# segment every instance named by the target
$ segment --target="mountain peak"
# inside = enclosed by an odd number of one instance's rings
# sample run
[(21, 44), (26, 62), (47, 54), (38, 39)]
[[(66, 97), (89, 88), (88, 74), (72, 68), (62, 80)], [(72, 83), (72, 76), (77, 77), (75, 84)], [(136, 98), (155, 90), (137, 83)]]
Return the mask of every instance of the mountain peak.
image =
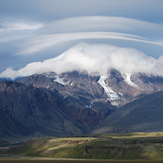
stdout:
[(89, 74), (93, 73), (97, 73), (100, 75), (107, 75), (108, 71), (114, 69), (120, 72), (125, 74), (136, 73), (140, 72), (143, 73), (157, 75), (163, 75), (162, 69), (159, 68), (162, 64), (162, 60), (161, 57), (158, 59), (153, 58), (135, 49), (118, 47), (112, 45), (100, 44), (92, 44), (80, 43), (72, 47), (57, 57), (45, 60), (42, 62), (36, 62), (30, 63), (23, 68), (16, 71), (11, 68), (8, 68), (0, 74), (0, 77), (13, 78), (24, 76), (28, 76), (34, 74), (40, 74), (50, 72), (55, 72), (56, 74), (60, 74), (68, 72), (77, 71), (81, 72), (85, 71)]

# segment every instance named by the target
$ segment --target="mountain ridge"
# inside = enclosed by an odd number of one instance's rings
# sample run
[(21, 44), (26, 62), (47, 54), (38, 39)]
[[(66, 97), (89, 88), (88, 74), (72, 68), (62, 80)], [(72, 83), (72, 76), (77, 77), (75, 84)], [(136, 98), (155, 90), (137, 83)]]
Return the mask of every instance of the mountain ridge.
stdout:
[[(1, 137), (5, 136), (12, 137), (12, 130), (15, 130), (15, 135), (19, 137), (24, 136), (40, 135), (61, 135), (58, 133), (67, 134), (73, 132), (73, 128), (71, 132), (71, 128), (66, 131), (66, 122), (65, 124), (65, 129), (62, 125), (66, 121), (76, 128), (76, 131), (74, 129), (74, 132), (78, 132), (81, 134), (80, 129), (77, 130), (78, 122), (73, 122), (74, 120), (58, 109), (56, 99), (52, 93), (46, 89), (42, 88), (35, 88), (31, 86), (27, 86), (22, 83), (14, 82), (4, 82), (0, 83), (0, 101), (1, 115), (8, 118), (10, 123), (4, 123), (2, 118), (1, 128), (5, 131), (1, 133)], [(10, 126), (4, 126), (2, 125), (9, 125)]]
[[(109, 72), (107, 76), (100, 76), (99, 74), (91, 75), (86, 72), (81, 72), (75, 71), (59, 75), (53, 72), (49, 73), (37, 74), (25, 77), (13, 82), (9, 81), (0, 82), (0, 114), (2, 123), (4, 126), (1, 125), (1, 137), (5, 136), (10, 137), (24, 136), (28, 137), (54, 136), (75, 135), (86, 134), (92, 132), (101, 127), (106, 127), (114, 122), (117, 118), (112, 115), (118, 114), (118, 116), (126, 105), (142, 98), (148, 97), (149, 94), (163, 90), (163, 78), (158, 76), (150, 76), (141, 73), (127, 74), (123, 74), (114, 69)], [(119, 131), (129, 132), (133, 130), (123, 130), (123, 128)], [(115, 118), (110, 121), (106, 122), (111, 117)], [(115, 130), (108, 130), (108, 132), (115, 132)], [(129, 126), (130, 122), (128, 119), (127, 123)], [(132, 132), (139, 131), (138, 127), (137, 129)], [(146, 127), (147, 131), (153, 131), (149, 129)], [(107, 126), (102, 126), (103, 123)]]
[(113, 113), (102, 122), (101, 123), (92, 133), (101, 133), (99, 134), (106, 133), (118, 133), (123, 132), (121, 133), (134, 132), (159, 132), (163, 131), (162, 119), (163, 113), (163, 99), (163, 90), (159, 92), (153, 93), (149, 95), (143, 97), (129, 103), (125, 105), (118, 110)]
[(51, 91), (46, 88), (38, 88), (18, 82), (9, 81), (5, 81), (0, 83), (0, 118), (1, 116), (0, 125), (0, 138), (19, 138), (23, 137), (30, 138), (34, 137), (51, 136), (56, 136), (61, 137), (65, 135), (69, 136), (75, 135), (79, 135), (88, 133), (93, 127), (98, 125), (100, 121), (110, 114), (111, 111), (107, 105), (103, 110), (95, 111), (88, 108), (79, 103), (75, 98), (71, 97), (63, 98), (63, 96), (56, 90)]
[(76, 71), (60, 74), (60, 75), (53, 72), (49, 73), (37, 74), (22, 78), (23, 79), (17, 80), (27, 85), (31, 85), (35, 87), (41, 87), (46, 88), (50, 90), (56, 89), (60, 91), (65, 90), (65, 92), (72, 94), (80, 90), (79, 94), (82, 94), (83, 90), (87, 95), (87, 99), (100, 99), (110, 103), (115, 106), (120, 107), (131, 101), (132, 101), (144, 95), (150, 94), (159, 91), (163, 90), (163, 77), (159, 76), (148, 75), (144, 73), (127, 73), (123, 74), (113, 68), (112, 70), (108, 72), (108, 75), (102, 75), (101, 77), (99, 73), (93, 74), (89, 74), (86, 72), (80, 72)]

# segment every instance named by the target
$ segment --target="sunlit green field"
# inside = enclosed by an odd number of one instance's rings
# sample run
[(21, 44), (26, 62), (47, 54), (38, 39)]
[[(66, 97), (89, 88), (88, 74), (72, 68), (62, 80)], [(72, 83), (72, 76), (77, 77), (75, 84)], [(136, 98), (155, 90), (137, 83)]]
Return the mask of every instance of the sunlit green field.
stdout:
[[(49, 158), (67, 159), (65, 160), (26, 160), (26, 162), (72, 162), (113, 162), (128, 162), (126, 160), (134, 160), (131, 162), (145, 162), (163, 162), (163, 147), (163, 133), (159, 132), (160, 133), (139, 133), (117, 134), (113, 134), (97, 135), (76, 137), (60, 138), (40, 138), (31, 140), (19, 146), (12, 148), (8, 151), (8, 154), (16, 154), (28, 157)], [(66, 160), (68, 159), (75, 159), (73, 160)], [(18, 160), (16, 160), (14, 161), (21, 162)], [(0, 159), (0, 163), (3, 161)], [(83, 159), (89, 159), (87, 160), (82, 160)], [(79, 158), (80, 160), (75, 160)], [(14, 160), (9, 160), (13, 162)]]
[(122, 160), (116, 161), (118, 160), (0, 160), (0, 163), (7, 163), (7, 162), (11, 163), (9, 162), (14, 163), (163, 163), (163, 161), (148, 161), (136, 160), (138, 161), (132, 160), (128, 160), (126, 161)]

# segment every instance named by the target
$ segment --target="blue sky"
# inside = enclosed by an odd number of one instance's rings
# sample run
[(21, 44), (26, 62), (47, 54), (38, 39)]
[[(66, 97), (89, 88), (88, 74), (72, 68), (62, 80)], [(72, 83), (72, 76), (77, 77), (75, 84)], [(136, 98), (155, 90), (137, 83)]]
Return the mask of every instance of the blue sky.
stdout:
[(12, 68), (13, 70), (17, 70), (32, 62), (42, 61), (59, 55), (71, 47), (81, 42), (101, 44), (109, 44), (121, 47), (128, 47), (137, 49), (142, 52), (157, 59), (158, 58), (163, 55), (163, 12), (162, 8), (163, 4), (163, 0), (85, 0), (11, 0), (0, 0), (0, 73), (8, 68)]

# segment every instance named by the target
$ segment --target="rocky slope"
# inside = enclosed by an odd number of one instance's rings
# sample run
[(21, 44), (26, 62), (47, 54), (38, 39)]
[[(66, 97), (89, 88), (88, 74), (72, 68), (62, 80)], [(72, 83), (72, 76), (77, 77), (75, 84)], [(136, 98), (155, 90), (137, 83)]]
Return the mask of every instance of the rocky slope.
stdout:
[[(87, 133), (108, 115), (114, 110), (114, 106), (103, 104), (104, 108), (100, 110), (95, 111), (85, 106), (81, 103), (79, 103), (79, 99), (74, 98), (71, 96), (63, 98), (63, 95), (55, 89), (53, 87), (53, 92), (45, 88), (37, 88), (32, 86), (28, 86), (19, 82), (5, 81), (0, 83), (0, 138), (9, 137), (25, 137), (54, 136), (75, 135)], [(109, 106), (111, 107), (109, 110)]]
[[(73, 135), (89, 133), (92, 129), (96, 128), (95, 133), (106, 132), (120, 132), (143, 131), (151, 131), (156, 128), (154, 124), (151, 124), (155, 118), (157, 121), (157, 113), (161, 115), (163, 113), (159, 110), (162, 105), (161, 99), (153, 100), (153, 96), (146, 96), (146, 95), (163, 90), (163, 78), (158, 76), (147, 76), (146, 74), (138, 73), (128, 74), (130, 73), (122, 74), (113, 68), (106, 76), (101, 76), (98, 74), (89, 74), (85, 72), (79, 72), (75, 71), (58, 75), (54, 72), (41, 74), (37, 74), (25, 77), (14, 82), (8, 81), (4, 82), (0, 82), (0, 137), (25, 137), (46, 136), (50, 135), (54, 136)], [(153, 114), (153, 119), (148, 119), (143, 118), (143, 115), (140, 120), (139, 117), (142, 105), (143, 107), (142, 113), (148, 117)], [(132, 116), (133, 114), (138, 117), (133, 121)], [(150, 106), (154, 108), (148, 110), (146, 106)], [(137, 102), (131, 102), (136, 99), (141, 99)], [(145, 100), (150, 103), (140, 103)], [(161, 126), (161, 123), (157, 122), (157, 126)], [(160, 131), (161, 127), (158, 127), (156, 131)], [(137, 123), (140, 125), (136, 125), (137, 121), (143, 123)], [(157, 96), (162, 97), (161, 93)], [(121, 115), (127, 115), (122, 118)], [(127, 106), (128, 110), (124, 111)], [(153, 112), (158, 109), (158, 112)], [(141, 127), (142, 124), (145, 127)]]
[[(26, 77), (18, 81), (27, 85), (31, 85), (38, 88), (46, 88), (51, 91), (57, 90), (58, 91), (60, 96), (58, 98), (60, 101), (60, 107), (63, 108), (64, 112), (69, 115), (80, 121), (82, 121), (82, 123), (89, 123), (92, 127), (95, 126), (107, 116), (111, 114), (112, 112), (116, 110), (117, 107), (112, 105), (112, 104), (108, 99), (106, 94), (103, 88), (98, 81), (99, 81), (100, 77), (98, 76), (91, 76), (86, 73), (81, 73), (74, 71), (76, 72), (61, 74), (63, 75), (58, 75), (54, 73), (43, 74)], [(87, 122), (84, 121), (85, 117), (87, 120)], [(86, 110), (88, 110), (88, 113), (86, 113)], [(93, 121), (91, 120), (94, 119)]]
[(163, 90), (163, 78), (158, 76), (149, 76), (145, 74), (141, 73), (128, 73), (122, 74), (113, 68), (108, 74), (109, 75), (101, 76), (98, 74), (89, 74), (85, 72), (79, 72), (75, 71), (70, 73), (64, 73), (60, 75), (53, 73), (48, 73), (32, 75), (24, 78), (18, 81), (27, 85), (31, 85), (39, 88), (41, 87), (46, 88), (52, 91), (52, 90), (56, 89), (62, 94), (63, 98), (71, 97), (75, 97), (78, 101), (80, 103), (84, 106), (91, 109), (96, 110), (96, 103), (101, 110), (104, 106), (100, 107), (99, 103), (103, 102), (108, 105), (110, 104), (117, 107), (120, 107), (136, 99), (145, 95), (149, 94)]
[(82, 134), (84, 130), (85, 126), (71, 117), (70, 117), (59, 108), (58, 105), (57, 93), (53, 92), (53, 93), (46, 89), (42, 88), (35, 88), (31, 86), (27, 86), (21, 83), (15, 82), (1, 82), (0, 85), (0, 138), (21, 137), (50, 136), (58, 136), (78, 134)]

